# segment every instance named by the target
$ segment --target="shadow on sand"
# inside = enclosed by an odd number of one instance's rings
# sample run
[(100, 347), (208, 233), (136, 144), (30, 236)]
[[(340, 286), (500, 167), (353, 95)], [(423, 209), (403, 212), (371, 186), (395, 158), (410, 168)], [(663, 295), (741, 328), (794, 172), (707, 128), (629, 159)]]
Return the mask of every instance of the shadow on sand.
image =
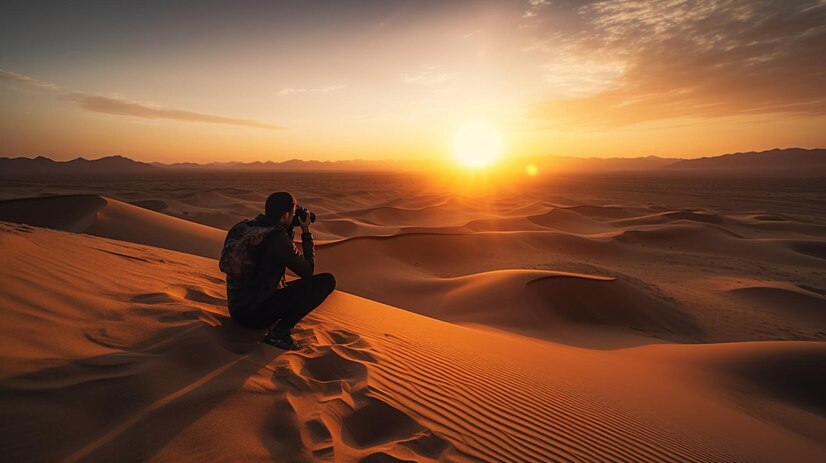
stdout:
[(106, 355), (81, 359), (0, 381), (0, 446), (7, 461), (142, 461), (150, 458), (188, 427), (241, 388), (248, 378), (273, 361), (282, 351), (271, 348), (255, 348), (259, 333), (244, 330), (225, 317), (216, 317), (217, 325), (213, 326), (200, 321), (163, 329), (155, 336), (130, 348)]

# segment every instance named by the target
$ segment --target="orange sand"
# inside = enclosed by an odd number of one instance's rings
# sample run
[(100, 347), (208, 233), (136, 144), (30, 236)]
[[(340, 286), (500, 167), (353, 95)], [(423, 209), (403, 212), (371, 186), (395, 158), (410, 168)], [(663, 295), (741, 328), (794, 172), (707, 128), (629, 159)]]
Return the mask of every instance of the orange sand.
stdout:
[(138, 195), (125, 192), (0, 201), (0, 240), (3, 313), (0, 380), (1, 448), (8, 461), (553, 461), (814, 462), (826, 459), (826, 343), (826, 299), (823, 288), (824, 226), (818, 217), (797, 213), (787, 216), (760, 207), (734, 212), (633, 204), (576, 203), (503, 196), (490, 200), (422, 191), (405, 197), (383, 189), (305, 196), (321, 218), (317, 226), (319, 270), (335, 272), (340, 289), (297, 327), (303, 350), (290, 353), (256, 343), (263, 333), (239, 328), (227, 316), (223, 278), (215, 260), (228, 225), (260, 207), (261, 195), (243, 190)]

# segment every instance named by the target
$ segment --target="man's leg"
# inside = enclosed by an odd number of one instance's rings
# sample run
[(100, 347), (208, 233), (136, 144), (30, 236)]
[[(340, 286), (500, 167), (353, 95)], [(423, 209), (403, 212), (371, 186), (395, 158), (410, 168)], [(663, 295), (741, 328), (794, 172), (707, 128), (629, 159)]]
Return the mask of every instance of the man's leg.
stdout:
[(286, 287), (279, 290), (262, 304), (262, 309), (271, 311), (277, 315), (278, 321), (274, 328), (275, 333), (283, 335), (289, 335), (296, 324), (324, 301), (335, 288), (336, 282), (334, 276), (329, 273), (321, 273), (289, 282)]
[(260, 304), (252, 311), (238, 315), (242, 325), (257, 328), (270, 328), (282, 319), (286, 319), (283, 325), (291, 329), (300, 319), (319, 305), (332, 291), (335, 287), (335, 279), (331, 273), (315, 274), (311, 277), (290, 281), (286, 287), (280, 289)]
[(297, 323), (324, 301), (335, 288), (336, 282), (334, 276), (329, 273), (320, 273), (307, 278), (302, 278), (291, 282), (277, 293), (283, 293), (281, 304), (284, 309), (276, 326), (276, 331), (287, 335)]

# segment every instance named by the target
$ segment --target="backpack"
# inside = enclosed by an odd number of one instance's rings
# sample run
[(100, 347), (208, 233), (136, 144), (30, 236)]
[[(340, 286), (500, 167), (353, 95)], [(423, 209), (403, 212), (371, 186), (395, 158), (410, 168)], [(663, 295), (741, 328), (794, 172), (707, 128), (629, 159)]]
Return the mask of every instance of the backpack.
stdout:
[(220, 270), (230, 276), (243, 279), (253, 276), (258, 262), (258, 250), (266, 238), (273, 231), (273, 227), (255, 226), (252, 220), (245, 220), (233, 226), (229, 231), (224, 243), (219, 262)]

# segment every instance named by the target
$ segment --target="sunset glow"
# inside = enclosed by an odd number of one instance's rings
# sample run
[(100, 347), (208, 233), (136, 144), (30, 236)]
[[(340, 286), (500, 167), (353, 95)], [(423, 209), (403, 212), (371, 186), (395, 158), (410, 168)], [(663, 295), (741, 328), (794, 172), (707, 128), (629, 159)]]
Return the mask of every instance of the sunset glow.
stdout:
[(300, 462), (448, 462), (763, 463), (826, 462), (826, 79), (826, 0), (179, 0), (107, 1), (3, 0), (0, 9), (0, 366), (3, 461)]
[(457, 132), (454, 142), (454, 152), (457, 162), (466, 167), (473, 168), (480, 168), (488, 166), (495, 161), (500, 154), (502, 147), (502, 137), (496, 128), (491, 125), (482, 123), (466, 125)]
[(6, 2), (0, 8), (0, 155), (67, 159), (120, 154), (141, 161), (179, 162), (374, 159), (438, 160), (456, 155), (466, 167), (485, 163), (490, 154), (445, 151), (461, 125), (479, 116), (487, 118), (507, 140), (507, 157), (554, 155), (581, 157), (694, 157), (784, 147), (814, 148), (826, 144), (826, 121), (820, 56), (826, 55), (826, 3), (804, 0), (781, 2), (744, 0), (684, 2), (574, 0), (562, 1), (364, 2), (348, 1), (250, 4), (240, 2), (198, 9), (175, 2), (140, 2), (129, 5), (56, 2), (45, 9), (34, 4)]

